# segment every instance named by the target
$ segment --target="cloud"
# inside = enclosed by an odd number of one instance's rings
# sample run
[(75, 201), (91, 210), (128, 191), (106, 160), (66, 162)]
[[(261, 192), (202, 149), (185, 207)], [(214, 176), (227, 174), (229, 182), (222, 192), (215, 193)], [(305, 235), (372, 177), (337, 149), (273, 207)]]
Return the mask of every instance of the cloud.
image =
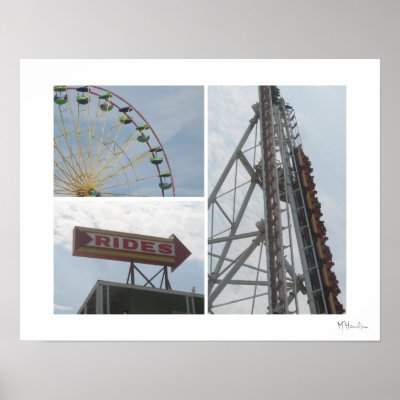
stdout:
[[(345, 294), (345, 244), (346, 240), (345, 199), (345, 116), (343, 103), (345, 99), (342, 95), (343, 89), (312, 88), (304, 87), (293, 88), (286, 87), (282, 94), (295, 109), (306, 154), (310, 156), (315, 171), (318, 193), (328, 230), (329, 241), (337, 266), (337, 272), (343, 292)], [(209, 87), (209, 137), (208, 142), (209, 156), (209, 191), (213, 189), (216, 183), (254, 114), (251, 107), (258, 99), (257, 87)], [(255, 223), (264, 217), (262, 191), (256, 187), (238, 232), (250, 232), (256, 230)], [(216, 302), (219, 303), (251, 295), (252, 288), (241, 286), (229, 287), (221, 293)], [(215, 310), (218, 312), (249, 313), (251, 302), (245, 301)], [(239, 254), (251, 243), (251, 239), (235, 241), (228, 255), (232, 259)], [(225, 229), (230, 225), (215, 206), (215, 233)], [(242, 268), (233, 279), (255, 279), (255, 271)], [(233, 196), (217, 199), (228, 214), (232, 213)], [(300, 312), (305, 313), (309, 312), (306, 296), (298, 295)], [(265, 312), (267, 300), (266, 297), (256, 300), (256, 312)], [(233, 167), (225, 182), (221, 192), (233, 188)], [(294, 261), (297, 273), (302, 273), (298, 250), (295, 244)], [(240, 206), (248, 186), (238, 190), (236, 210)], [(246, 263), (257, 266), (258, 260), (257, 248)], [(242, 181), (250, 177), (239, 166), (238, 179)], [(244, 149), (254, 146), (254, 130)], [(213, 252), (217, 254), (221, 253), (222, 245), (213, 245)], [(261, 259), (261, 265), (266, 268), (266, 261), (264, 253)], [(247, 156), (251, 164), (253, 163), (251, 151)], [(257, 152), (256, 163), (261, 158)], [(213, 258), (214, 267), (217, 259)], [(287, 243), (287, 233), (284, 241)], [(225, 261), (223, 268), (227, 266)]]
[[(132, 139), (136, 137), (137, 132), (132, 124), (122, 126), (119, 122), (120, 113), (116, 107), (107, 114), (98, 113), (97, 102), (87, 112), (92, 124), (92, 130), (96, 133), (90, 142), (87, 133), (89, 118), (81, 118), (77, 124), (78, 107), (76, 101), (71, 101), (74, 118), (74, 124), (68, 112), (62, 112), (63, 118), (59, 115), (60, 109), (55, 108), (55, 132), (58, 151), (55, 151), (55, 160), (58, 165), (56, 169), (57, 176), (65, 182), (69, 180), (66, 176), (77, 167), (64, 168), (65, 160), (71, 158), (70, 153), (86, 153), (90, 147), (93, 157), (86, 158), (82, 157), (80, 164), (88, 164), (80, 168), (91, 170), (94, 165), (102, 171), (102, 178), (107, 179), (99, 190), (103, 195), (118, 194), (140, 196), (158, 196), (162, 193), (159, 188), (158, 172), (149, 160), (150, 154), (147, 150), (147, 146)], [(176, 186), (177, 196), (203, 196), (203, 184), (204, 132), (203, 124), (204, 116), (204, 88), (200, 86), (120, 86), (106, 88), (118, 94), (132, 104), (147, 121), (155, 132), (169, 160)], [(69, 135), (68, 144), (61, 134), (64, 124), (60, 121), (66, 121), (67, 130), (74, 130), (74, 125), (79, 125), (82, 135)], [(138, 125), (143, 125), (144, 121), (133, 110), (130, 114)], [(149, 146), (159, 147), (153, 134), (147, 131), (150, 137)], [(181, 155), (185, 155), (201, 162), (181, 162)], [(162, 172), (166, 172), (168, 168), (165, 161), (160, 167)], [(56, 180), (57, 188), (62, 187), (69, 185)], [(117, 98), (115, 103), (120, 106), (125, 105)], [(165, 192), (166, 196), (172, 195), (172, 190)], [(111, 144), (115, 142), (114, 146), (103, 145), (105, 143)], [(100, 159), (99, 164), (93, 161)]]
[(56, 246), (61, 246), (70, 251), (72, 250), (72, 233), (74, 226), (80, 226), (164, 237), (168, 237), (173, 233), (187, 246), (192, 253), (191, 259), (200, 261), (204, 260), (204, 214), (202, 202), (189, 202), (145, 201), (101, 201), (91, 200), (85, 201), (77, 202), (56, 201), (55, 208), (54, 241)]
[[(54, 212), (54, 280), (55, 304), (64, 305), (70, 309), (54, 308), (55, 313), (75, 313), (78, 309), (98, 279), (115, 282), (126, 282), (129, 264), (128, 262), (113, 261), (72, 256), (72, 233), (74, 226), (81, 226), (154, 236), (165, 237), (175, 234), (193, 254), (173, 273), (169, 275), (173, 289), (191, 292), (192, 286), (196, 286), (198, 293), (204, 293), (204, 203), (192, 201), (129, 199), (108, 200), (104, 198), (95, 199), (72, 199), (68, 201), (59, 199), (55, 201)], [(149, 278), (159, 270), (159, 266), (137, 264)], [(146, 282), (140, 276), (136, 276), (136, 284), (142, 285)]]
[(54, 310), (60, 312), (68, 312), (73, 310), (73, 307), (72, 307), (58, 304), (54, 304)]

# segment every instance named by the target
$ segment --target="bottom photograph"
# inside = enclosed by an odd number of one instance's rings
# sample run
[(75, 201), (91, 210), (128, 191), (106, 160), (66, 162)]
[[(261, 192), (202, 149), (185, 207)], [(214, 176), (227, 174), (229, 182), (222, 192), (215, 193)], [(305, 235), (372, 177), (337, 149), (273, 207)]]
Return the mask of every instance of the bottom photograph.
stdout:
[(204, 314), (204, 210), (202, 202), (168, 202), (135, 200), (123, 201), (96, 199), (84, 201), (59, 200), (54, 202), (54, 314)]

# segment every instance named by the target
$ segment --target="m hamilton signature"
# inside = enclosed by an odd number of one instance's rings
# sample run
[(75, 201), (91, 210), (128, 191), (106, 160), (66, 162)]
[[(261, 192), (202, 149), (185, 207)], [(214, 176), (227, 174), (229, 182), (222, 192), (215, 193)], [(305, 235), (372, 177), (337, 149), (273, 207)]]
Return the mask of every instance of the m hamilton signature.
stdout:
[(356, 324), (352, 324), (348, 321), (342, 320), (344, 321), (337, 321), (338, 327), (341, 332), (348, 331), (352, 329), (359, 329), (361, 330), (368, 329), (368, 327), (359, 322)]

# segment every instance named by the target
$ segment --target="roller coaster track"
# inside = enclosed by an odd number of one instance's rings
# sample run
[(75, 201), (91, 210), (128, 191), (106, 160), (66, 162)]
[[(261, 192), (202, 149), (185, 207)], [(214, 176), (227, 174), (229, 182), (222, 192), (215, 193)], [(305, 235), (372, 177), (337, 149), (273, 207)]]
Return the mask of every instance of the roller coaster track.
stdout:
[[(227, 165), (210, 195), (208, 203), (211, 219), (209, 284), (209, 312), (213, 313), (219, 307), (249, 301), (253, 302), (249, 313), (253, 313), (255, 301), (263, 298), (267, 298), (265, 312), (275, 314), (299, 313), (298, 293), (306, 294), (310, 313), (315, 314), (341, 314), (345, 311), (337, 296), (340, 292), (339, 283), (333, 270), (332, 254), (328, 245), (325, 226), (313, 176), (311, 162), (303, 150), (295, 112), (280, 95), (276, 87), (259, 86), (259, 103), (253, 106), (255, 114)], [(262, 190), (264, 211), (259, 221), (254, 221), (258, 231), (238, 234), (239, 225), (243, 222), (245, 212), (257, 186)], [(244, 154), (244, 147), (252, 131), (256, 129), (255, 149), (257, 145), (257, 128), (258, 124), (260, 128), (259, 145), (261, 158), (260, 162), (251, 164)], [(227, 193), (222, 193), (222, 188), (230, 173), (235, 173), (235, 185), (234, 190), (233, 218), (229, 217), (221, 199)], [(237, 170), (238, 162), (243, 166), (250, 179), (247, 191), (236, 214)], [(230, 285), (249, 285), (254, 287), (253, 295), (230, 299), (222, 303), (218, 303), (218, 299)], [(228, 223), (227, 236), (222, 237), (214, 231), (215, 209)], [(294, 232), (301, 264), (302, 274), (296, 273), (294, 257), (294, 239), (291, 232)], [(251, 269), (256, 271), (256, 276), (247, 280), (233, 278), (242, 269)], [(236, 255), (230, 257), (230, 253), (235, 247), (235, 241), (245, 239), (252, 241)], [(258, 265), (253, 265), (248, 261), (259, 246), (261, 250)], [(266, 265), (262, 265), (261, 253), (265, 247), (264, 261)], [(218, 244), (223, 244), (219, 252), (212, 248)], [(266, 292), (256, 292), (259, 287), (267, 288)]]

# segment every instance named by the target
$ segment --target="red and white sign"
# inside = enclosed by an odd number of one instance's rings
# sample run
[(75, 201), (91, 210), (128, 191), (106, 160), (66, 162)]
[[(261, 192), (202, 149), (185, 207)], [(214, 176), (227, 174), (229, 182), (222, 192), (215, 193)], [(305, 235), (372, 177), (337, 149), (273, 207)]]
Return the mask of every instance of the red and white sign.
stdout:
[(89, 228), (75, 227), (73, 233), (73, 255), (77, 256), (125, 261), (131, 261), (156, 265), (170, 266), (173, 272), (191, 253), (174, 234), (169, 238), (163, 238), (118, 232)]

